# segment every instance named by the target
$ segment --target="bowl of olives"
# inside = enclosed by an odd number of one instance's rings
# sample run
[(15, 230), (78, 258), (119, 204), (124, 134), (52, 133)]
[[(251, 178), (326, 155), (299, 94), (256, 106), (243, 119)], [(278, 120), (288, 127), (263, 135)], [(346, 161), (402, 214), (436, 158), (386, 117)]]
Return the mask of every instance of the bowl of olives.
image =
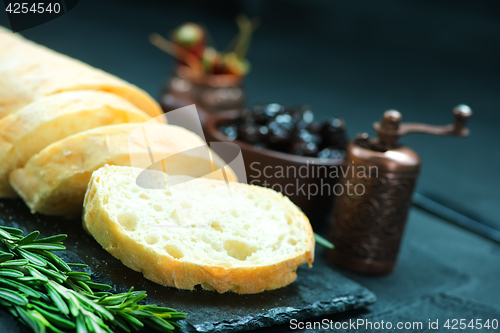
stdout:
[(205, 133), (209, 142), (233, 142), (240, 147), (244, 161), (248, 183), (271, 188), (286, 195), (308, 215), (314, 227), (318, 228), (326, 216), (331, 210), (333, 198), (340, 189), (336, 187), (341, 173), (340, 167), (344, 164), (346, 147), (348, 142), (344, 121), (337, 117), (331, 117), (321, 122), (314, 119), (314, 115), (311, 108), (307, 106), (286, 107), (277, 103), (257, 104), (241, 111), (232, 111), (212, 115), (204, 121)]

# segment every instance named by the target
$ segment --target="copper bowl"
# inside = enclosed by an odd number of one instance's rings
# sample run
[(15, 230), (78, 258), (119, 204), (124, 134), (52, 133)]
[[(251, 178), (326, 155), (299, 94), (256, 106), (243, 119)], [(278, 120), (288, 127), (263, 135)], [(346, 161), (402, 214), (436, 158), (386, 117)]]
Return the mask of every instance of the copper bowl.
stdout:
[(326, 220), (326, 216), (331, 212), (335, 186), (338, 182), (341, 174), (341, 167), (344, 163), (345, 159), (326, 159), (298, 156), (255, 146), (238, 140), (231, 140), (217, 129), (221, 126), (226, 126), (235, 122), (239, 117), (241, 111), (233, 111), (210, 115), (204, 121), (204, 131), (208, 142), (233, 142), (240, 147), (244, 161), (248, 183), (250, 184), (268, 187), (280, 192), (289, 197), (309, 218), (314, 229), (320, 232)]
[(224, 111), (242, 109), (245, 103), (245, 92), (243, 88), (243, 77), (239, 77), (234, 75), (208, 75), (200, 77), (193, 74), (191, 69), (185, 66), (178, 66), (168, 81), (160, 99), (160, 103), (165, 113), (188, 105), (195, 104), (206, 113), (210, 114)]

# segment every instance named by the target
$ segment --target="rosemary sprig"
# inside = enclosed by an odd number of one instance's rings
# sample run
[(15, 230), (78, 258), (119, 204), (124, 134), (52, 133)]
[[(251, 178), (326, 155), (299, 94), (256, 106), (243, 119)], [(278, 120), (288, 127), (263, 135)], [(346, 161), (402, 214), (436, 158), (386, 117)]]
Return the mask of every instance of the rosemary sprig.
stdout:
[(65, 250), (62, 242), (68, 235), (57, 235), (39, 239), (39, 231), (34, 231), (24, 236), (22, 230), (0, 226), (0, 305), (6, 307), (8, 311), (35, 332), (43, 332), (50, 331), (60, 333), (68, 329), (74, 329), (78, 332), (111, 332), (116, 326), (127, 332), (147, 326), (163, 332), (171, 332), (176, 328), (181, 328), (177, 321), (185, 318), (185, 314), (170, 308), (138, 304), (147, 296), (145, 291), (134, 291), (132, 287), (127, 293), (114, 294), (100, 290), (109, 290), (111, 286), (92, 282), (89, 273), (73, 271), (71, 267), (87, 267), (83, 264), (68, 264), (61, 258), (49, 251)]
[(316, 243), (324, 247), (329, 249), (333, 249), (334, 247), (334, 245), (326, 239), (319, 235), (315, 233), (314, 234), (314, 235)]

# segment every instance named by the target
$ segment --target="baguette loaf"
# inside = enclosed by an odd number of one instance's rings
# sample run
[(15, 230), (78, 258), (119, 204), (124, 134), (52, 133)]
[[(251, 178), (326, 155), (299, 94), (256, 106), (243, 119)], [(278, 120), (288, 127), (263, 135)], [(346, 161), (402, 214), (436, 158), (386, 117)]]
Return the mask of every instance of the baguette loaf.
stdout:
[(215, 290), (220, 293), (231, 291), (243, 294), (256, 293), (285, 286), (296, 280), (296, 268), (303, 263), (312, 264), (314, 256), (314, 238), (311, 226), (306, 216), (286, 197), (270, 189), (257, 186), (181, 176), (166, 176), (167, 188), (162, 190), (147, 190), (136, 185), (133, 167), (106, 166), (93, 173), (84, 201), (84, 225), (99, 243), (110, 253), (132, 269), (143, 273), (146, 278), (163, 285), (192, 290), (198, 285), (207, 290)]
[[(134, 165), (146, 168), (152, 164), (149, 147), (154, 148), (154, 162), (163, 160), (165, 171), (174, 174), (184, 174), (200, 177), (204, 175), (218, 179), (224, 179), (222, 171), (206, 173), (207, 167), (212, 170), (211, 160), (208, 154), (202, 154), (194, 148), (204, 146), (205, 142), (195, 134), (183, 128), (176, 126), (148, 122), (147, 134), (148, 144), (138, 141), (134, 146), (129, 147), (129, 138), (132, 132), (142, 128), (146, 124), (123, 124), (100, 127), (75, 134), (52, 144), (42, 150), (28, 161), (23, 168), (14, 170), (10, 175), (9, 180), (15, 191), (21, 196), (32, 211), (50, 215), (72, 215), (81, 213), (84, 195), (92, 172), (106, 164), (121, 165), (131, 165), (131, 155), (134, 159)], [(225, 162), (213, 153), (213, 163), (216, 169), (224, 168)], [(234, 172), (226, 166), (228, 180), (237, 180)]]
[(60, 93), (41, 98), (32, 103), (0, 120), (0, 197), (15, 197), (16, 194), (9, 184), (8, 178), (11, 171), (22, 166), (34, 155), (50, 144), (76, 133), (97, 127), (114, 124), (142, 122), (148, 121), (151, 117), (123, 98), (109, 93), (94, 91), (74, 91)]
[(56, 52), (25, 39), (17, 33), (15, 34), (0, 26), (0, 118), (20, 109), (39, 98), (60, 92), (78, 90), (96, 90), (110, 92), (122, 97), (150, 115), (154, 117), (162, 114), (161, 108), (147, 93), (137, 87), (103, 71), (92, 67), (82, 62)]

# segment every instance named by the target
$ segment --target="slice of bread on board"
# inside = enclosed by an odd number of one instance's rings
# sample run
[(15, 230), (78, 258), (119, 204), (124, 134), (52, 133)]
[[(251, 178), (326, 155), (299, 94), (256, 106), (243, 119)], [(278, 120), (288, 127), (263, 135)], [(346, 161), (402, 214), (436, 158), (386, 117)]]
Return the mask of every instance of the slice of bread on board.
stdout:
[(296, 280), (296, 268), (303, 263), (313, 264), (315, 239), (311, 226), (306, 216), (286, 197), (270, 189), (240, 183), (181, 176), (165, 176), (166, 189), (145, 189), (137, 185), (136, 179), (137, 169), (130, 167), (106, 166), (93, 173), (84, 201), (84, 225), (94, 237), (105, 249), (131, 269), (142, 272), (146, 278), (163, 285), (192, 290), (198, 285), (207, 290), (215, 290), (220, 293), (230, 291), (243, 294), (261, 292), (286, 286)]
[[(14, 189), (30, 208), (32, 212), (38, 212), (49, 215), (73, 215), (81, 213), (83, 200), (92, 172), (106, 164), (147, 167), (160, 160), (165, 171), (172, 174), (185, 174), (197, 177), (205, 176), (220, 179), (236, 180), (236, 175), (215, 153), (209, 154), (208, 149), (201, 151), (193, 148), (206, 147), (206, 143), (195, 134), (181, 127), (150, 122), (140, 124), (122, 124), (99, 127), (69, 136), (48, 146), (29, 159), (23, 168), (17, 169), (10, 174), (9, 181)], [(147, 128), (146, 140), (141, 140), (141, 130)], [(132, 143), (130, 139), (132, 133), (138, 133), (139, 137)], [(227, 171), (224, 176), (221, 168)], [(219, 171), (211, 172), (214, 168)]]
[(27, 161), (34, 155), (50, 144), (76, 133), (97, 127), (123, 123), (134, 123), (145, 122), (151, 119), (149, 115), (140, 110), (128, 101), (118, 96), (109, 93), (96, 91), (70, 91), (43, 97), (15, 112), (8, 115), (0, 120), (0, 197), (13, 197), (17, 196), (9, 183), (8, 178), (11, 171), (24, 166)]

